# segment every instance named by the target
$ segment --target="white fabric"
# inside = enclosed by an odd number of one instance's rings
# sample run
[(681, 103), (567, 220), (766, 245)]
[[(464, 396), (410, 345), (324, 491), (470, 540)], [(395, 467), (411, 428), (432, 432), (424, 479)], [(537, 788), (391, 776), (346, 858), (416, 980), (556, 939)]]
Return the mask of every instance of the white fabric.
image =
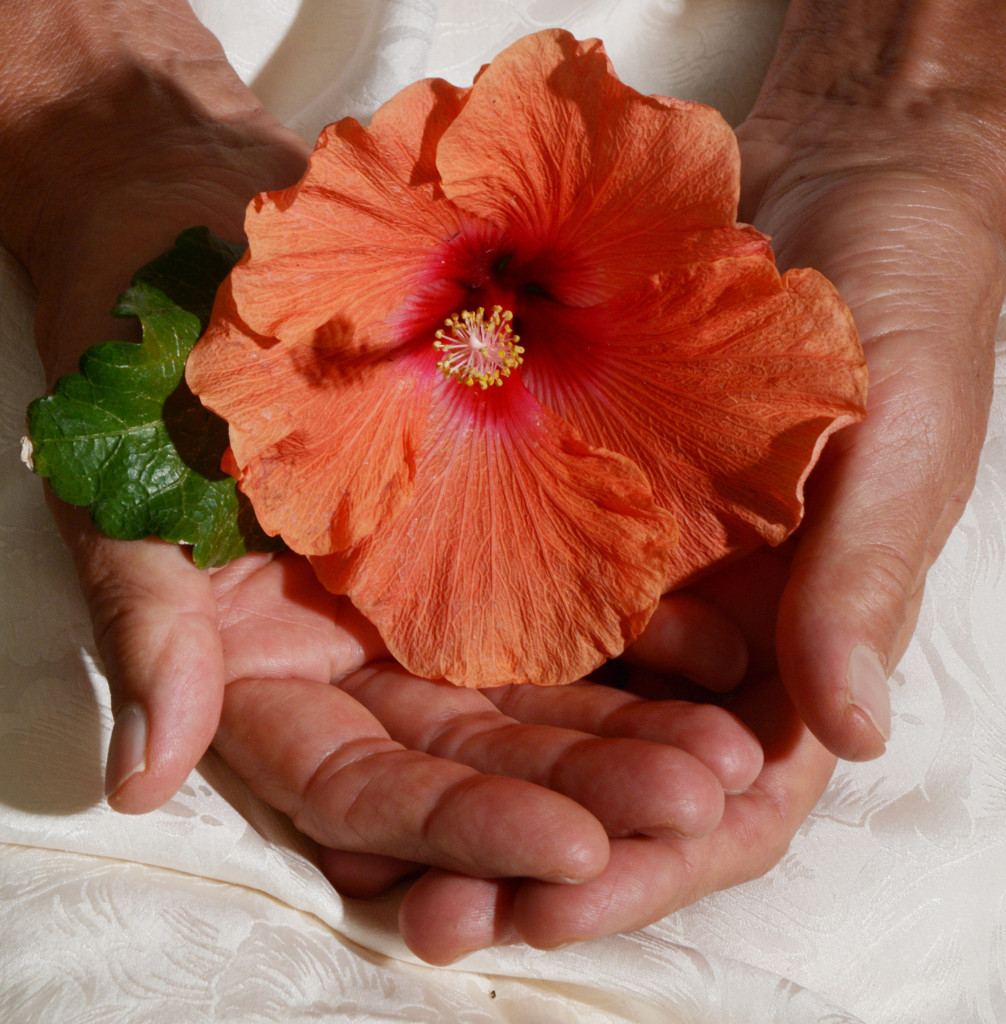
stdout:
[[(17, 460), (25, 406), (43, 387), (29, 344), (32, 295), (9, 257), (0, 268), (0, 427), (0, 574), (0, 1019), (7, 1024), (349, 1021), (690, 1024), (992, 1024), (1006, 1020), (1006, 358), (1006, 344), (999, 345), (996, 402), (974, 498), (931, 575), (915, 639), (893, 679), (894, 735), (884, 760), (842, 767), (781, 863), (764, 878), (702, 901), (646, 930), (548, 954), (517, 947), (477, 954), (448, 970), (417, 965), (396, 936), (394, 897), (369, 904), (341, 900), (333, 893), (288, 822), (252, 797), (212, 753), (168, 806), (143, 818), (118, 817), (101, 800), (102, 761), (110, 725), (105, 686), (93, 659), (85, 610), (35, 480)], [(772, 0), (300, 0), (198, 0), (196, 11), (222, 39), (233, 63), (275, 111), (309, 138), (324, 122), (350, 112), (362, 118), (405, 83), (426, 74), (443, 74), (460, 84), (505, 44), (535, 28), (554, 24), (603, 38), (621, 76), (637, 88), (712, 102), (737, 121), (751, 102), (772, 50), (784, 4)]]

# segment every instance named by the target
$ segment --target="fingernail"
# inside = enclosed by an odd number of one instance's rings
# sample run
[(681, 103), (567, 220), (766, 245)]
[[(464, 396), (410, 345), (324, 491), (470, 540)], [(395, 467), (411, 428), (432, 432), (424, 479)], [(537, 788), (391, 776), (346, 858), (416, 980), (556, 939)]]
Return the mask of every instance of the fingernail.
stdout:
[(864, 712), (886, 743), (891, 737), (891, 714), (887, 675), (876, 653), (867, 646), (860, 644), (851, 650), (847, 668), (847, 692), (850, 703)]
[(112, 796), (131, 778), (145, 770), (148, 735), (147, 715), (142, 705), (134, 702), (124, 705), (115, 717), (109, 748), (106, 770), (105, 796)]

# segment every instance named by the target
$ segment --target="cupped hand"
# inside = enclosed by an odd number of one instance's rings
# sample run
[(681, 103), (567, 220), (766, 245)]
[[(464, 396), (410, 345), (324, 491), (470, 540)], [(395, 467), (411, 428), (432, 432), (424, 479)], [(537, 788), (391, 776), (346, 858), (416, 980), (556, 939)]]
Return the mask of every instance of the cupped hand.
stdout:
[[(727, 882), (738, 869), (736, 852), (702, 861), (702, 883), (654, 875), (650, 859), (639, 854), (663, 843), (683, 848), (718, 829), (729, 794), (747, 791), (762, 765), (762, 749), (748, 729), (723, 708), (678, 701), (650, 701), (594, 683), (554, 689), (517, 687), (481, 692), (416, 678), (389, 661), (379, 636), (345, 599), (324, 591), (305, 560), (290, 553), (249, 555), (212, 574), (195, 569), (182, 550), (156, 541), (121, 542), (98, 536), (79, 510), (57, 510), (79, 566), (113, 691), (117, 719), (108, 763), (110, 799), (121, 810), (143, 810), (170, 796), (213, 735), (216, 748), (250, 787), (322, 846), (321, 864), (338, 887), (349, 895), (367, 896), (429, 865), (437, 870), (421, 878), (403, 913), (403, 929), (419, 954), (433, 960), (453, 959), (473, 946), (453, 917), (481, 915), (480, 890), (466, 890), (476, 879), (526, 897), (535, 927), (523, 937), (547, 946), (554, 930), (535, 908), (553, 888), (568, 892), (605, 875), (614, 856), (624, 891), (587, 901), (576, 913), (580, 938), (626, 926), (639, 915), (638, 892), (654, 886), (661, 902), (648, 902), (648, 910)], [(506, 921), (474, 938), (476, 946), (500, 941), (514, 922)], [(743, 856), (758, 868), (766, 865), (760, 836)], [(721, 646), (738, 643), (723, 617)], [(728, 682), (707, 664), (705, 681)], [(414, 934), (416, 906), (421, 908), (418, 939)]]
[(413, 677), (388, 659), (378, 636), (345, 599), (325, 592), (304, 559), (289, 555), (246, 557), (212, 576), (225, 663), (226, 692), (215, 747), (253, 788), (320, 843), (348, 854), (373, 854), (480, 876), (523, 876), (580, 881), (601, 871), (608, 860), (608, 834), (705, 835), (720, 822), (724, 788), (745, 790), (758, 772), (762, 754), (748, 731), (721, 708), (685, 706), (683, 710), (639, 702), (630, 714), (618, 714), (633, 698), (604, 687), (574, 687), (554, 696), (551, 721), (536, 721), (535, 714), (510, 714), (506, 702), (477, 691)]
[[(627, 691), (589, 682), (561, 688), (509, 687), (480, 692), (415, 678), (388, 661), (380, 638), (346, 601), (322, 589), (305, 560), (290, 554), (248, 556), (212, 574), (195, 569), (182, 550), (157, 541), (121, 542), (98, 536), (80, 510), (56, 509), (77, 559), (109, 675), (117, 717), (108, 767), (112, 804), (122, 810), (143, 811), (171, 795), (214, 734), (217, 750), (259, 796), (282, 811), (321, 845), (320, 866), (343, 894), (366, 897), (416, 873), (399, 911), (402, 934), (418, 956), (435, 963), (447, 963), (475, 949), (518, 939), (546, 948), (640, 927), (708, 893), (756, 876), (774, 865), (828, 781), (835, 759), (809, 734), (776, 682), (772, 626), (788, 563), (778, 552), (759, 552), (682, 594), (669, 596), (628, 660)], [(727, 697), (729, 709), (684, 700), (674, 668), (724, 693), (743, 674), (742, 685)]]
[[(401, 932), (414, 953), (433, 963), (449, 963), (469, 952), (502, 942), (522, 941), (547, 949), (642, 927), (709, 894), (755, 878), (775, 865), (819, 798), (833, 771), (835, 759), (808, 730), (779, 682), (773, 638), (778, 602), (789, 574), (789, 552), (761, 550), (682, 592), (668, 597), (659, 618), (660, 630), (681, 628), (691, 615), (733, 621), (746, 639), (749, 656), (740, 685), (723, 698), (731, 713), (757, 737), (765, 762), (748, 788), (726, 793), (722, 817), (716, 827), (700, 837), (642, 831), (611, 837), (607, 865), (599, 874), (572, 887), (541, 879), (485, 879), (434, 869), (425, 873), (406, 893), (398, 913)], [(601, 733), (635, 721), (638, 736), (677, 738), (683, 730), (695, 746), (723, 736), (723, 723), (712, 718), (714, 708), (685, 701), (698, 689), (674, 674), (647, 668), (660, 638), (653, 634), (640, 639), (641, 651), (627, 652), (626, 693), (591, 685), (550, 690), (519, 686), (486, 692), (500, 709), (523, 722), (574, 725)], [(650, 785), (652, 777), (640, 775), (622, 782), (623, 800)]]
[(857, 104), (768, 88), (751, 118), (740, 129), (747, 219), (771, 235), (781, 266), (814, 266), (832, 280), (852, 310), (868, 360), (870, 376), (867, 419), (834, 435), (808, 485), (806, 514), (778, 618), (778, 655), (782, 678), (801, 716), (832, 752), (854, 760), (881, 754), (892, 727), (887, 682), (913, 633), (927, 572), (961, 513), (973, 485), (991, 394), (994, 331), (1005, 288), (1002, 199), (988, 190), (991, 132), (980, 143), (953, 110), (919, 102), (916, 117), (896, 102), (885, 105), (895, 87)]
[[(548, 946), (576, 920), (575, 939), (634, 925), (675, 900), (687, 900), (765, 867), (786, 828), (702, 860), (696, 877), (653, 876), (652, 858), (638, 855), (662, 841), (687, 844), (717, 828), (733, 794), (746, 791), (762, 767), (762, 750), (751, 732), (723, 708), (678, 701), (649, 701), (592, 683), (549, 691), (528, 687), (487, 694), (414, 678), (388, 661), (381, 641), (345, 600), (324, 592), (305, 561), (293, 555), (250, 555), (212, 574), (195, 569), (183, 550), (157, 541), (121, 542), (98, 535), (83, 511), (52, 503), (77, 564), (110, 683), (115, 721), (107, 768), (108, 800), (118, 810), (141, 813), (171, 797), (214, 737), (218, 750), (255, 791), (321, 845), (321, 864), (336, 886), (349, 895), (367, 896), (430, 866), (403, 907), (402, 928), (419, 955), (440, 962), (514, 935), (516, 918), (483, 915), (483, 889), (529, 893), (525, 916), (540, 923), (524, 937)], [(746, 642), (726, 615), (693, 596), (666, 599), (635, 653), (638, 662), (684, 673), (715, 690), (727, 690), (745, 670)], [(618, 889), (600, 901), (586, 889), (577, 909), (560, 900), (548, 925), (552, 886), (570, 892), (589, 880), (604, 879), (614, 856)], [(459, 927), (458, 916), (488, 924), (489, 931)], [(68, 331), (74, 309), (65, 303), (57, 311)]]

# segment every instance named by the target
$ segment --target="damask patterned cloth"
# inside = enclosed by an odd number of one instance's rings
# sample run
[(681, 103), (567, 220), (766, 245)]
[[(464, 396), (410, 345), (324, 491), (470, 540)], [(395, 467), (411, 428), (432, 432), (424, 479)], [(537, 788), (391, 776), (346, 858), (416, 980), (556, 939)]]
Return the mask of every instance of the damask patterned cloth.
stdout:
[[(70, 565), (45, 511), (40, 485), (18, 462), (24, 406), (43, 389), (30, 341), (33, 296), (17, 265), (7, 256), (0, 266), (0, 448), (0, 1000), (3, 1024), (172, 1024), (334, 1021), (592, 1024), (993, 1024), (1006, 1019), (1006, 343), (998, 347), (995, 407), (974, 495), (931, 575), (915, 638), (892, 680), (894, 728), (888, 754), (879, 762), (843, 766), (778, 867), (761, 879), (703, 900), (647, 929), (550, 954), (516, 947), (476, 954), (448, 970), (418, 965), (394, 933), (394, 898), (364, 904), (339, 899), (288, 822), (251, 796), (212, 752), (166, 807), (142, 818), (118, 817), (102, 802), (102, 761), (110, 727), (106, 690)], [(778, 34), (784, 3), (768, 0), (199, 0), (195, 9), (222, 40), (235, 66), (276, 113), (310, 139), (325, 122), (349, 113), (364, 118), (395, 91), (416, 78), (436, 73), (462, 84), (507, 42), (553, 24), (603, 39), (618, 71), (635, 88), (713, 103), (736, 122), (750, 105)]]

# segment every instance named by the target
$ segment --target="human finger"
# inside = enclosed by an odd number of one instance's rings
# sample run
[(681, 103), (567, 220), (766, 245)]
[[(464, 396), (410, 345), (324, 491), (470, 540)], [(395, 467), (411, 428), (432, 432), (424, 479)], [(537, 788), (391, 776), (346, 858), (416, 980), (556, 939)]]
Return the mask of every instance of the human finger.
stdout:
[[(247, 558), (214, 574), (228, 678), (236, 687), (268, 670), (276, 688), (268, 690), (272, 703), (298, 690), (308, 703), (319, 693), (323, 709), (331, 680), (352, 679), (363, 666), (387, 653), (377, 632), (346, 600), (323, 590), (306, 560), (285, 552), (279, 556)], [(372, 895), (417, 869), (417, 862), (367, 849), (324, 847), (319, 855), (322, 869), (339, 890), (354, 896)], [(306, 731), (330, 729), (330, 742), (389, 743), (387, 733), (373, 717), (347, 697), (346, 711), (336, 724), (308, 716), (303, 725)], [(347, 845), (336, 821), (325, 831), (314, 830), (317, 838), (334, 846)], [(399, 697), (420, 682), (402, 672), (389, 684)], [(235, 711), (230, 725), (242, 744), (247, 741), (240, 710)], [(257, 717), (264, 706), (248, 700), (242, 705)], [(222, 751), (229, 749), (223, 729), (216, 745)], [(261, 765), (250, 764), (251, 782)], [(271, 684), (263, 679), (260, 685), (266, 689)], [(237, 757), (252, 757), (244, 750)], [(320, 689), (310, 691), (311, 682)]]
[(175, 793), (209, 746), (217, 726), (223, 697), (224, 669), (213, 594), (206, 574), (195, 568), (181, 548), (155, 540), (115, 541), (99, 533), (82, 510), (51, 499), (52, 512), (74, 557), (110, 688), (114, 721), (106, 767), (106, 790), (111, 807), (126, 813), (141, 813), (158, 807)]
[[(338, 687), (307, 680), (250, 678), (232, 681), (227, 687), (216, 748), (258, 796), (290, 816), (299, 829), (323, 845), (351, 853), (371, 854), (440, 867), (470, 875), (529, 876), (568, 882), (593, 877), (608, 860), (607, 836), (597, 819), (572, 799), (517, 778), (485, 775), (468, 766), (395, 743), (372, 713)], [(407, 689), (410, 678), (403, 672), (397, 685)]]
[(425, 866), (416, 862), (370, 853), (362, 853), (321, 847), (318, 856), (319, 868), (337, 891), (350, 898), (365, 899), (377, 896), (408, 876), (422, 871)]
[(607, 869), (569, 900), (553, 888), (531, 881), (521, 887), (514, 901), (514, 926), (519, 935), (531, 945), (546, 948), (639, 928), (708, 895), (761, 876), (781, 859), (793, 836), (822, 795), (836, 761), (800, 720), (777, 678), (755, 686), (745, 693), (738, 709), (761, 739), (766, 759), (760, 778), (745, 793), (729, 797), (721, 825), (707, 836), (695, 840), (638, 838), (614, 840)]
[[(759, 876), (779, 860), (793, 835), (823, 791), (836, 760), (803, 725), (776, 680), (773, 688), (763, 684), (744, 697), (743, 709), (766, 747), (766, 764), (757, 782), (744, 794), (729, 797), (721, 824), (710, 835), (695, 839), (674, 839), (639, 836), (612, 840), (610, 861), (602, 874), (568, 891), (530, 879), (502, 888), (485, 879), (470, 885), (442, 872), (428, 872), (412, 886), (402, 902), (399, 918), (401, 931), (414, 954), (439, 965), (499, 941), (519, 939), (539, 948), (550, 948), (644, 926), (708, 894)], [(466, 900), (456, 899), (460, 887)]]
[(654, 829), (687, 835), (703, 835), (716, 825), (722, 812), (724, 789), (712, 771), (690, 753), (668, 744), (614, 734), (602, 737), (578, 729), (521, 721), (504, 714), (481, 692), (417, 678), (403, 685), (406, 674), (391, 665), (383, 670), (355, 676), (340, 685), (373, 713), (392, 738), (409, 748), (461, 763), (486, 773), (521, 778), (569, 796), (591, 812), (614, 835)]
[(892, 733), (888, 679), (912, 635), (927, 573), (963, 507), (971, 480), (950, 491), (939, 460), (914, 457), (906, 447), (892, 442), (884, 427), (885, 410), (879, 409), (871, 426), (844, 445), (843, 458), (819, 489), (792, 564), (791, 577), (780, 603), (777, 649), (780, 669), (801, 714), (827, 746), (845, 759), (860, 760), (880, 755)]
[(412, 884), (399, 907), (398, 924), (401, 937), (411, 951), (422, 960), (436, 966), (446, 966), (478, 950), (517, 943), (520, 939), (514, 924), (513, 908), (516, 895), (522, 884), (521, 880), (476, 878), (432, 868)]
[[(871, 381), (866, 421), (836, 435), (809, 484), (806, 517), (780, 608), (777, 636), (780, 671), (799, 710), (826, 745), (842, 757), (859, 760), (881, 754), (891, 730), (888, 679), (912, 634), (926, 575), (961, 513), (972, 487), (987, 417), (993, 351), (991, 341), (1002, 295), (1001, 265), (994, 237), (947, 196), (952, 190), (893, 175), (844, 186), (813, 210), (808, 231), (787, 243), (785, 259), (821, 259), (855, 315), (869, 363)], [(861, 230), (841, 233), (835, 221), (840, 216)], [(889, 253), (897, 246), (902, 256), (892, 263)], [(831, 237), (830, 260), (821, 249)]]
[(621, 657), (626, 662), (665, 673), (683, 675), (702, 686), (719, 691), (729, 690), (742, 681), (747, 665), (747, 648), (742, 633), (732, 621), (713, 606), (687, 593), (674, 592), (663, 597), (646, 628), (636, 641), (627, 648)]
[(681, 700), (646, 700), (633, 693), (587, 682), (560, 688), (545, 688), (521, 686), (493, 688), (483, 692), (502, 712), (520, 721), (577, 730), (603, 737), (621, 737), (660, 743), (686, 752), (706, 766), (716, 777), (726, 793), (743, 792), (757, 777), (763, 764), (763, 754), (757, 739), (743, 723), (728, 711), (718, 706)]
[[(622, 736), (668, 744), (690, 752), (714, 772), (726, 792), (742, 792), (758, 777), (763, 761), (762, 749), (756, 737), (741, 721), (721, 708), (682, 701), (648, 701), (626, 692), (586, 682), (562, 688), (523, 686), (492, 688), (481, 692), (503, 712), (521, 721), (570, 728), (601, 736)], [(373, 896), (417, 871), (417, 864), (392, 859), (323, 849), (319, 858), (323, 872), (341, 893), (362, 898)], [(485, 897), (485, 886), (480, 879), (470, 895), (476, 901)], [(454, 889), (474, 886), (474, 880), (454, 880)], [(425, 887), (431, 881), (423, 879), (419, 884)]]

